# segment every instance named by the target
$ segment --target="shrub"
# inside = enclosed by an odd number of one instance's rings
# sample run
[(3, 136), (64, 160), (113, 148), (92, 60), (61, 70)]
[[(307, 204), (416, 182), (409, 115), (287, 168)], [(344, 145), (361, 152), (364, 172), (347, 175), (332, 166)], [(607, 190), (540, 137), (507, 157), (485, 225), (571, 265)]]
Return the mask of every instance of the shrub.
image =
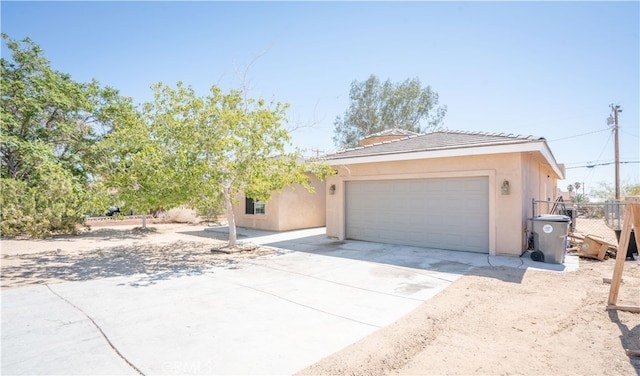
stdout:
[(198, 218), (196, 214), (195, 210), (189, 208), (185, 206), (181, 206), (176, 208), (171, 209), (165, 213), (164, 213), (163, 217), (165, 222), (176, 223), (189, 223), (193, 224), (198, 222)]
[(0, 186), (2, 193), (0, 200), (0, 233), (4, 236), (26, 236), (39, 238), (51, 236), (56, 233), (77, 233), (77, 224), (85, 222), (82, 213), (82, 202), (83, 192), (79, 186), (73, 182), (73, 178), (66, 174), (53, 174), (39, 177), (41, 178), (32, 185), (24, 181), (12, 179), (1, 179)]

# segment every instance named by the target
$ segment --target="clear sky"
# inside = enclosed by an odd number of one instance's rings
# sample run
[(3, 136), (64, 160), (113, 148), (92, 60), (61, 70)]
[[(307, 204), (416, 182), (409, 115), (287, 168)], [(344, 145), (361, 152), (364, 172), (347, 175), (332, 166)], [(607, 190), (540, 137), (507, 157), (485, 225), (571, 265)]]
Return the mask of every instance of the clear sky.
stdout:
[[(228, 90), (249, 81), (252, 96), (290, 103), (290, 126), (308, 126), (292, 133), (295, 146), (329, 152), (336, 150), (332, 140), (335, 119), (348, 108), (350, 83), (367, 79), (371, 74), (397, 82), (416, 77), (439, 93), (441, 103), (449, 107), (443, 126), (452, 130), (509, 133), (545, 137), (558, 162), (567, 165), (567, 179), (558, 184), (564, 190), (569, 183), (582, 182), (587, 192), (599, 182), (614, 183), (614, 137), (605, 119), (611, 114), (609, 104), (620, 104), (620, 154), (622, 183), (640, 183), (640, 2), (168, 2), (15, 2), (1, 1), (1, 30), (15, 40), (30, 37), (43, 48), (54, 69), (71, 74), (74, 80), (84, 82), (95, 78), (104, 85), (115, 87), (138, 103), (152, 99), (151, 85), (158, 82), (174, 85), (178, 80), (191, 85), (203, 96), (213, 84)], [(3, 44), (2, 57), (9, 57)]]

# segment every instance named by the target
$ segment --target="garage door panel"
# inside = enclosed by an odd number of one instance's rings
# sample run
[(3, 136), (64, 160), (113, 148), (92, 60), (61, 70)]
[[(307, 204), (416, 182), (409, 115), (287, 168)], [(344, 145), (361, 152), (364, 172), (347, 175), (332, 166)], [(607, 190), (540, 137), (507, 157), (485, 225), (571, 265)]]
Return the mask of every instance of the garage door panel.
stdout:
[(479, 197), (473, 200), (466, 200), (465, 202), (465, 206), (467, 210), (467, 212), (471, 215), (473, 215), (478, 212), (483, 212), (484, 206), (485, 204), (486, 206), (486, 198), (483, 198)]
[(370, 181), (346, 182), (346, 228), (347, 238), (397, 244), (488, 253), (489, 236), (488, 221), (488, 178), (484, 177), (470, 178)]

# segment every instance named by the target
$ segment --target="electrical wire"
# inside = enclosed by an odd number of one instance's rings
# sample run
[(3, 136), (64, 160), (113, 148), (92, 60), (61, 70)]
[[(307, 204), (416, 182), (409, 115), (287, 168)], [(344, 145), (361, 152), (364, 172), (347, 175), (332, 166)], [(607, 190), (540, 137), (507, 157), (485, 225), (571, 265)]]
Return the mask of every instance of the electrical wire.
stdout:
[(552, 140), (547, 140), (547, 143), (563, 140), (568, 139), (572, 139), (572, 138), (584, 136), (610, 130), (609, 128), (605, 128), (605, 129), (598, 130), (585, 133), (572, 136), (565, 137)]
[(619, 132), (623, 133), (627, 135), (631, 136), (635, 138), (640, 138), (638, 135), (628, 132), (624, 131), (623, 129), (619, 129)]
[(607, 148), (607, 147), (609, 143), (613, 137), (613, 133), (612, 132), (609, 136), (609, 137), (603, 147), (599, 155), (596, 159), (596, 160), (600, 160), (600, 159)]
[[(565, 169), (587, 168), (592, 168), (598, 166), (603, 166), (608, 165), (615, 164), (615, 162), (605, 162), (607, 163), (603, 163), (587, 164), (588, 165), (569, 167), (565, 167)], [(640, 161), (621, 161), (618, 163), (623, 164), (633, 164), (640, 163)]]

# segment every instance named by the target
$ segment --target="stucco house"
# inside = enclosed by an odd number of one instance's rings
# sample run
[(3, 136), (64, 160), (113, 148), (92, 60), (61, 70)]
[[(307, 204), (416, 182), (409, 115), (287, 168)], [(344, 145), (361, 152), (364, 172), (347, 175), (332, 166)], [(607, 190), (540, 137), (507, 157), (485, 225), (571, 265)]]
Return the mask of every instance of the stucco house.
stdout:
[(299, 184), (291, 185), (278, 192), (274, 192), (266, 202), (255, 201), (243, 194), (236, 197), (238, 204), (233, 207), (236, 226), (257, 229), (273, 231), (285, 231), (325, 226), (326, 204), (326, 185), (324, 181), (320, 181), (314, 174), (308, 173), (311, 186), (315, 188), (315, 193), (311, 193)]
[(557, 181), (564, 178), (564, 166), (557, 163), (544, 138), (507, 134), (452, 131), (437, 131), (425, 134), (394, 134), (390, 131), (371, 138), (362, 146), (328, 155), (327, 160), (336, 172), (327, 182), (326, 211), (326, 235), (340, 240), (353, 239), (386, 243), (485, 253), (492, 255), (519, 255), (526, 249), (527, 235), (532, 214), (532, 199), (551, 200), (556, 196)]

